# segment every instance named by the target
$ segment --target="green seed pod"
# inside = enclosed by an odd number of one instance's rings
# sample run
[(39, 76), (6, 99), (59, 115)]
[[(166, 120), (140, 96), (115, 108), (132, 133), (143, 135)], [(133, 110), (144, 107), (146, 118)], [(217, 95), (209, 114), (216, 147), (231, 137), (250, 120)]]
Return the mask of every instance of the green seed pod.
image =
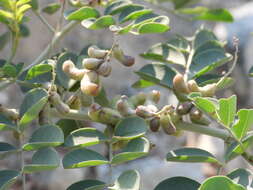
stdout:
[(82, 63), (84, 68), (90, 70), (97, 70), (99, 67), (104, 61), (103, 59), (91, 58), (87, 58), (83, 59)]
[(118, 60), (121, 64), (128, 67), (132, 66), (135, 62), (135, 59), (133, 57), (126, 55), (124, 55), (124, 53), (121, 48), (117, 45), (113, 48), (113, 52), (112, 54), (114, 58)]
[(85, 94), (83, 93), (79, 93), (79, 95), (78, 95), (82, 106), (85, 107), (89, 107), (93, 102), (93, 97)]
[(170, 116), (167, 114), (162, 114), (160, 117), (160, 123), (164, 132), (169, 135), (172, 135), (176, 133), (176, 129), (174, 125), (171, 120)]
[(57, 92), (51, 91), (50, 92), (49, 100), (54, 107), (55, 107), (58, 112), (64, 115), (65, 114), (69, 113), (70, 110), (69, 106), (62, 101), (60, 96)]
[(202, 112), (196, 108), (194, 107), (190, 112), (190, 114), (189, 115), (192, 122), (193, 123), (204, 125), (209, 125), (210, 123), (210, 121), (204, 117)]
[(12, 120), (18, 120), (20, 117), (18, 111), (15, 109), (11, 109), (3, 107), (0, 103), (0, 113), (1, 113)]
[(135, 112), (133, 108), (132, 108), (128, 102), (128, 97), (124, 95), (122, 96), (121, 97), (118, 101), (117, 100), (116, 107), (117, 109), (121, 115), (127, 117), (125, 116), (129, 116), (135, 114)]
[(88, 48), (88, 53), (89, 57), (93, 58), (104, 59), (108, 53), (110, 51), (106, 50), (102, 50), (95, 46), (92, 46)]
[(117, 111), (110, 108), (106, 108), (102, 107), (99, 105), (95, 103), (93, 103), (90, 107), (88, 113), (89, 116), (93, 121), (105, 124), (116, 125), (121, 118), (121, 116)]
[(217, 88), (217, 86), (214, 82), (213, 84), (209, 84), (203, 87), (199, 87), (199, 89), (203, 97), (213, 97), (215, 95)]
[(101, 89), (101, 86), (98, 74), (94, 71), (88, 71), (90, 72), (86, 72), (82, 80), (81, 81), (80, 87), (82, 92), (87, 95), (92, 96), (97, 96), (99, 93)]
[(137, 107), (135, 111), (136, 115), (138, 116), (147, 119), (145, 118), (150, 118), (155, 116), (155, 114), (150, 108), (146, 106), (141, 105)]
[(65, 73), (71, 78), (75, 80), (81, 80), (83, 77), (85, 73), (85, 70), (84, 69), (80, 69), (76, 68), (74, 64), (71, 60), (68, 60), (64, 62), (62, 68)]
[(179, 106), (177, 108), (176, 112), (180, 115), (184, 115), (188, 114), (193, 106), (194, 105), (190, 102), (186, 102), (179, 104)]
[(187, 83), (188, 88), (190, 92), (200, 92), (199, 86), (198, 85), (195, 80), (189, 80)]
[(101, 75), (105, 77), (108, 77), (111, 73), (112, 69), (111, 64), (110, 66), (109, 62), (106, 62), (99, 66), (98, 70), (97, 68), (97, 72), (100, 76)]
[(143, 105), (145, 102), (147, 98), (147, 95), (142, 92), (138, 93), (138, 94), (131, 97), (130, 96), (130, 101), (134, 106), (135, 107), (140, 106), (138, 105)]
[(189, 92), (189, 90), (184, 79), (183, 75), (179, 74), (177, 74), (173, 79), (173, 88), (176, 93), (181, 94), (188, 94)]
[(152, 132), (158, 132), (160, 127), (160, 118), (159, 117), (155, 117), (151, 119), (149, 123), (150, 129)]

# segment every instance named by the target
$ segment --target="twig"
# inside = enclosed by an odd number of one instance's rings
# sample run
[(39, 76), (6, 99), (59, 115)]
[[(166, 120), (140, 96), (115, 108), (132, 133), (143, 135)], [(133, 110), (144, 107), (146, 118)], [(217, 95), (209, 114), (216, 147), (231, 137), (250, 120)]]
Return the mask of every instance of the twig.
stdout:
[(33, 12), (40, 20), (49, 30), (50, 31), (53, 33), (55, 33), (55, 29), (47, 22), (47, 20), (40, 14), (41, 13), (35, 10), (33, 10)]

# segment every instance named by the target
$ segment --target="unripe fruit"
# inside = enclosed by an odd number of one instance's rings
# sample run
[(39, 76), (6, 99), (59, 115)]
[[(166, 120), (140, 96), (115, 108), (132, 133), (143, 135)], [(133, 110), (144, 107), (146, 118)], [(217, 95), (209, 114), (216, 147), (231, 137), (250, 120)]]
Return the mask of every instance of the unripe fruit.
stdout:
[(203, 87), (199, 87), (201, 93), (203, 97), (212, 97), (214, 96), (217, 89), (217, 85), (214, 83), (212, 84), (207, 84), (207, 85)]
[(189, 92), (189, 90), (184, 79), (183, 75), (181, 74), (177, 74), (173, 79), (173, 87), (176, 93), (180, 94), (184, 93), (182, 94), (188, 94)]
[(188, 88), (190, 92), (200, 92), (199, 86), (197, 84), (195, 80), (189, 80), (187, 84)]
[(162, 114), (160, 118), (160, 123), (164, 132), (169, 135), (175, 134), (176, 133), (176, 129), (174, 125), (171, 121), (171, 120), (170, 116), (166, 114)]
[(176, 110), (179, 115), (184, 115), (188, 114), (193, 106), (194, 105), (190, 102), (183, 102), (185, 103), (181, 103), (177, 108), (177, 110)]
[(135, 63), (135, 59), (133, 57), (126, 55), (124, 55), (124, 53), (117, 44), (113, 49), (113, 57), (119, 61), (119, 62), (125, 66), (129, 67), (133, 65)]
[(136, 115), (143, 118), (149, 118), (155, 116), (155, 114), (150, 108), (146, 106), (141, 105), (137, 107), (135, 111)]
[(138, 105), (143, 105), (145, 102), (147, 98), (147, 95), (142, 92), (138, 93), (138, 94), (131, 97), (130, 96), (130, 101), (134, 106), (135, 107), (140, 106)]
[(102, 107), (99, 105), (95, 103), (90, 106), (88, 113), (89, 116), (93, 121), (105, 124), (116, 125), (121, 118), (121, 116), (117, 111), (110, 108), (106, 108)]
[(150, 129), (152, 132), (158, 132), (160, 127), (160, 118), (159, 117), (155, 117), (151, 119), (149, 123)]
[(70, 109), (69, 106), (62, 101), (60, 96), (57, 92), (51, 91), (50, 92), (49, 96), (50, 94), (49, 100), (54, 107), (55, 107), (58, 112), (62, 114), (66, 114), (69, 113)]
[(111, 64), (110, 66), (109, 62), (104, 62), (106, 63), (102, 63), (102, 66), (101, 64), (97, 70), (97, 72), (100, 76), (101, 75), (105, 77), (108, 77), (111, 73), (112, 69)]
[(193, 123), (204, 125), (209, 125), (210, 123), (203, 115), (201, 111), (196, 108), (193, 108), (190, 112), (190, 113), (189, 115), (192, 122)]
[(120, 96), (122, 97), (117, 101), (116, 106), (117, 109), (121, 115), (126, 117), (127, 116), (133, 115), (136, 112), (131, 108), (130, 104), (129, 104), (127, 99), (128, 99), (127, 97), (123, 95), (124, 96)]
[(98, 68), (104, 61), (103, 59), (91, 58), (86, 58), (84, 59), (83, 59), (82, 63), (84, 68), (90, 70), (94, 70), (98, 69)]
[(83, 93), (81, 93), (78, 95), (82, 106), (85, 107), (89, 107), (93, 102), (93, 97), (85, 94)]
[(106, 50), (102, 50), (95, 46), (92, 46), (88, 48), (88, 53), (89, 57), (101, 59), (104, 59), (108, 53), (110, 51)]
[(94, 71), (88, 71), (90, 72), (86, 72), (82, 80), (81, 81), (80, 85), (81, 91), (87, 95), (92, 96), (97, 96), (99, 93), (101, 89), (101, 87), (98, 74)]
[(64, 62), (62, 68), (65, 73), (71, 78), (75, 80), (81, 80), (83, 77), (85, 73), (85, 70), (83, 69), (78, 69), (71, 60), (68, 60)]

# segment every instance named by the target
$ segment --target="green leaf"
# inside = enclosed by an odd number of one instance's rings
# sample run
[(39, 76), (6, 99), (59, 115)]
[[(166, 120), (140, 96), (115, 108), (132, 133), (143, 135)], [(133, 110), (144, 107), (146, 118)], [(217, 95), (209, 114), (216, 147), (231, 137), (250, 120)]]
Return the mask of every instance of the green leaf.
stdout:
[(21, 6), (30, 2), (32, 0), (19, 0), (18, 2), (17, 0), (16, 6), (20, 7)]
[(12, 130), (16, 131), (17, 130), (17, 126), (13, 123), (14, 122), (5, 116), (1, 114), (0, 115), (0, 131), (8, 130)]
[(50, 4), (49, 4), (45, 7), (42, 9), (42, 12), (46, 13), (51, 15), (55, 13), (61, 8), (61, 4), (59, 3), (52, 3)]
[(17, 72), (16, 68), (13, 64), (7, 63), (2, 67), (4, 68), (2, 68), (4, 75), (5, 75), (9, 77), (13, 77), (13, 78), (17, 76)]
[(44, 89), (40, 88), (36, 88), (29, 91), (26, 95), (21, 105), (20, 110), (20, 114), (21, 118), (19, 122), (20, 128), (22, 130), (32, 121), (37, 118), (37, 117), (39, 113), (42, 109), (46, 103), (48, 99), (48, 95), (46, 91)]
[(217, 189), (217, 186), (219, 189), (230, 190), (247, 190), (242, 186), (240, 185), (235, 183), (227, 177), (223, 176), (216, 176), (209, 178), (203, 182), (199, 189), (200, 190), (210, 190)]
[(55, 124), (60, 127), (64, 134), (64, 138), (65, 138), (73, 131), (79, 129), (79, 126), (77, 125), (77, 121), (68, 119), (62, 119), (60, 120)]
[(177, 49), (177, 50), (182, 52), (184, 53), (188, 53), (190, 50), (190, 44), (188, 40), (187, 40), (182, 36), (177, 35), (177, 36), (168, 41), (167, 44), (168, 44), (173, 47)]
[(200, 185), (198, 182), (188, 178), (184, 177), (173, 177), (164, 180), (157, 185), (154, 190), (186, 190), (197, 190)]
[(139, 5), (135, 4), (131, 4), (131, 6), (129, 6), (125, 9), (122, 10), (119, 16), (119, 22), (122, 23), (126, 22), (130, 20), (134, 20), (146, 14), (148, 14), (152, 12), (152, 10), (150, 9), (145, 9), (144, 6)]
[(199, 97), (195, 97), (197, 98), (193, 98), (194, 102), (194, 103), (198, 109), (199, 109), (207, 113), (211, 116), (215, 118), (217, 118), (216, 110), (218, 109), (218, 101), (216, 99), (212, 98), (207, 98)]
[(195, 1), (197, 0), (168, 0), (171, 1), (174, 5), (175, 9), (179, 9), (180, 8), (188, 5), (199, 1), (200, 0)]
[(29, 173), (45, 171), (57, 169), (55, 168), (59, 167), (60, 161), (58, 154), (54, 149), (50, 148), (45, 148), (39, 150), (33, 155), (31, 164), (28, 164), (24, 166), (23, 171), (25, 173)]
[(126, 147), (124, 147), (121, 153), (114, 155), (114, 156), (111, 163), (114, 164), (120, 164), (129, 161), (134, 160), (136, 159), (147, 155), (150, 149), (150, 144), (149, 142), (146, 138), (142, 137), (140, 138), (134, 139), (129, 142)]
[(201, 14), (209, 10), (208, 9), (207, 7), (199, 6), (195, 6), (197, 7), (189, 8), (182, 8), (177, 10), (178, 13), (183, 14), (196, 15)]
[(226, 151), (225, 156), (225, 161), (227, 162), (231, 160), (244, 153), (244, 150), (248, 150), (246, 149), (252, 144), (253, 140), (253, 132), (249, 132), (241, 141), (242, 145), (243, 143), (243, 149), (240, 144), (239, 145), (237, 141), (236, 141), (229, 145)]
[(69, 190), (85, 190), (83, 189), (88, 190), (103, 190), (106, 186), (106, 184), (104, 182), (96, 180), (90, 179), (88, 180), (83, 180), (75, 183), (71, 185), (66, 189)]
[(135, 72), (140, 78), (147, 81), (152, 82), (163, 87), (171, 89), (173, 88), (173, 84), (172, 83), (173, 79), (177, 72), (176, 70), (164, 64), (154, 63), (150, 64), (148, 64), (144, 66), (138, 71)]
[(66, 169), (79, 168), (83, 167), (96, 166), (109, 163), (109, 162), (105, 157), (98, 153), (92, 150), (81, 148), (82, 149), (77, 149), (70, 152), (65, 155), (63, 159), (63, 167)]
[(138, 88), (136, 89), (141, 88), (145, 88), (150, 87), (155, 85), (155, 83), (140, 79), (140, 80), (137, 81), (133, 84), (132, 85), (133, 88)]
[(9, 19), (13, 20), (14, 18), (14, 17), (13, 13), (3, 10), (0, 9), (0, 17), (3, 17), (5, 19)]
[(14, 183), (18, 178), (20, 176), (20, 172), (13, 170), (1, 170), (0, 173), (0, 190), (5, 190), (9, 189), (12, 184), (14, 184)]
[(115, 1), (111, 1), (113, 2), (109, 4), (106, 8), (104, 12), (105, 15), (114, 15), (124, 10), (125, 9), (126, 9), (131, 6), (132, 2), (128, 0), (117, 0)]
[(112, 190), (139, 190), (140, 188), (140, 175), (138, 171), (136, 170), (130, 170), (123, 172), (118, 178), (115, 182), (113, 186), (108, 189)]
[(227, 178), (228, 177), (233, 180), (237, 183), (247, 188), (248, 187), (252, 186), (251, 182), (252, 180), (253, 175), (251, 171), (243, 168), (238, 168), (231, 172), (232, 173), (227, 174)]
[(199, 20), (215, 21), (224, 22), (232, 22), (234, 21), (233, 17), (230, 12), (226, 9), (219, 8), (221, 9), (214, 9), (205, 11), (199, 15), (194, 18), (194, 19)]
[(139, 117), (127, 117), (122, 120), (116, 125), (113, 138), (120, 140), (127, 140), (136, 138), (141, 136), (145, 134), (147, 130), (147, 124), (145, 120)]
[(71, 132), (71, 134), (66, 138), (65, 142), (65, 146), (70, 147), (83, 147), (90, 146), (105, 142), (105, 141), (109, 140), (103, 133), (98, 130), (94, 128), (82, 128)]
[(52, 66), (48, 64), (39, 64), (34, 66), (30, 69), (29, 70), (27, 74), (26, 77), (25, 81), (26, 80), (30, 80), (38, 76), (52, 71)]
[(4, 142), (0, 142), (0, 159), (1, 159), (10, 154), (18, 152), (18, 149), (12, 145), (8, 143)]
[(30, 4), (33, 10), (38, 10), (39, 6), (38, 4), (38, 0), (31, 0)]
[(221, 163), (210, 153), (204, 150), (196, 148), (179, 148), (181, 149), (174, 150), (169, 152), (166, 157), (167, 161), (180, 162), (191, 162), (195, 163), (196, 162), (200, 162), (215, 163), (220, 165)]
[(162, 24), (154, 22), (149, 22), (151, 23), (146, 23), (142, 25), (138, 28), (138, 33), (141, 34), (159, 33), (163, 33), (168, 31), (170, 28), (169, 26)]
[(79, 9), (66, 14), (65, 16), (67, 20), (76, 20), (81, 21), (85, 19), (92, 18), (96, 18), (100, 16), (99, 12), (95, 9), (91, 7), (83, 7)]
[(227, 77), (222, 81), (224, 82), (219, 83), (217, 86), (218, 89), (223, 89), (231, 87), (233, 84), (234, 86), (235, 80), (235, 79), (228, 77)]
[(99, 96), (94, 97), (94, 101), (100, 105), (104, 107), (108, 107), (110, 106), (109, 103), (110, 105), (109, 100), (108, 98), (105, 90), (104, 87), (103, 87), (98, 95)]
[(115, 24), (115, 22), (112, 16), (108, 15), (104, 16), (103, 16), (97, 19), (93, 18), (87, 19), (82, 21), (82, 26), (83, 26), (88, 29), (96, 30), (106, 28), (114, 24)]
[(186, 63), (185, 57), (184, 57), (183, 53), (182, 53), (172, 46), (168, 44), (166, 44), (160, 43), (153, 46), (146, 52), (140, 55), (146, 59), (154, 60), (157, 61), (165, 63), (177, 64), (182, 65), (184, 66)]
[(236, 113), (237, 98), (236, 95), (232, 95), (231, 97), (227, 98), (225, 98), (219, 99), (219, 110), (217, 110), (217, 112), (220, 122), (226, 126), (226, 127), (230, 127), (230, 126), (234, 121)]
[(1, 35), (0, 36), (0, 51), (5, 47), (8, 42), (10, 38), (10, 32), (6, 32)]
[(205, 43), (209, 41), (218, 41), (217, 37), (215, 35), (212, 31), (204, 29), (200, 29), (202, 30), (198, 30), (195, 35), (194, 44), (194, 49), (196, 49)]
[(40, 127), (39, 127), (32, 135), (28, 142), (29, 143), (24, 144), (23, 146), (23, 150), (29, 151), (47, 147), (53, 147), (61, 145), (63, 142), (64, 144), (64, 135), (62, 131), (58, 126), (54, 125), (44, 125)]
[(239, 140), (241, 140), (245, 135), (249, 129), (253, 124), (253, 110), (251, 109), (242, 109), (237, 112), (237, 114), (239, 119), (232, 128), (232, 130), (238, 139)]

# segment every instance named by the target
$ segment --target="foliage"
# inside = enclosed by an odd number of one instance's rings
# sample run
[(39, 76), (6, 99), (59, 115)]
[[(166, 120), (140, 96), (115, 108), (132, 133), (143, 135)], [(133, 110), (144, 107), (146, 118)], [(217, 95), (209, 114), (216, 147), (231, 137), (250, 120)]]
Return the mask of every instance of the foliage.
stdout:
[[(65, 169), (80, 168), (107, 164), (112, 171), (113, 166), (148, 156), (152, 146), (146, 133), (155, 132), (161, 129), (167, 135), (179, 136), (183, 130), (201, 133), (222, 139), (226, 147), (224, 154), (224, 160), (220, 160), (205, 150), (192, 147), (184, 147), (169, 151), (166, 157), (167, 162), (202, 162), (213, 163), (222, 168), (230, 161), (239, 156), (243, 157), (249, 164), (253, 164), (252, 156), (248, 151), (252, 141), (253, 109), (237, 109), (237, 97), (233, 95), (227, 98), (216, 99), (216, 93), (232, 85), (235, 81), (229, 77), (237, 61), (237, 44), (234, 57), (225, 51), (225, 44), (219, 41), (213, 32), (202, 27), (190, 38), (178, 35), (165, 42), (155, 44), (140, 55), (150, 62), (135, 72), (139, 78), (133, 85), (134, 88), (145, 88), (157, 85), (163, 87), (176, 96), (178, 101), (177, 107), (166, 105), (159, 109), (160, 92), (155, 90), (147, 93), (141, 93), (128, 97), (124, 95), (110, 100), (106, 95), (107, 88), (102, 87), (101, 78), (110, 76), (112, 68), (109, 60), (114, 59), (124, 66), (129, 67), (135, 63), (135, 59), (124, 53), (117, 41), (117, 36), (125, 34), (132, 34), (137, 35), (155, 33), (165, 33), (170, 29), (168, 16), (158, 14), (150, 8), (140, 4), (136, 4), (129, 0), (101, 1), (92, 0), (87, 4), (80, 0), (69, 0), (66, 7), (67, 1), (54, 2), (41, 8), (38, 0), (0, 0), (0, 22), (6, 25), (6, 31), (0, 37), (0, 50), (10, 41), (12, 45), (10, 56), (5, 60), (0, 60), (1, 91), (16, 82), (24, 93), (24, 97), (20, 109), (11, 109), (4, 106), (0, 106), (0, 131), (12, 131), (15, 138), (20, 141), (20, 148), (5, 142), (0, 142), (0, 159), (4, 159), (11, 154), (21, 154), (21, 167), (16, 170), (0, 170), (0, 190), (7, 189), (21, 177), (25, 188), (25, 174), (57, 169), (62, 164)], [(24, 29), (29, 20), (25, 14), (28, 10), (33, 11), (49, 30), (54, 33), (53, 39), (48, 46), (35, 61), (25, 68), (23, 63), (13, 63), (20, 37), (24, 36)], [(174, 189), (207, 190), (216, 188), (230, 190), (240, 190), (247, 189), (251, 184), (252, 173), (245, 169), (236, 169), (225, 176), (219, 175), (208, 178), (201, 184), (194, 180), (184, 177), (177, 177), (169, 178), (157, 183), (155, 190)], [(101, 49), (95, 46), (90, 46), (79, 53), (59, 52), (52, 56), (48, 56), (60, 39), (79, 23), (88, 30), (109, 30), (115, 38), (110, 49)], [(86, 179), (69, 185), (68, 190), (87, 189), (140, 190), (141, 176), (137, 170), (126, 170), (117, 179), (104, 182), (93, 179)], [(233, 21), (231, 14), (225, 9), (211, 9), (200, 6), (190, 7), (196, 0), (167, 0), (175, 6), (170, 11), (177, 15), (193, 15), (192, 19), (229, 22)], [(50, 26), (42, 14), (53, 15), (59, 11), (60, 17), (57, 27)], [(91, 147), (100, 144), (107, 144), (107, 153), (94, 151)], [(225, 64), (231, 69), (225, 74), (217, 74), (217, 68)], [(24, 155), (28, 151), (35, 151), (29, 164), (25, 162)], [(37, 126), (27, 140), (23, 138), (28, 135), (28, 128), (32, 126), (32, 121)], [(60, 161), (58, 147), (63, 147), (68, 151)], [(148, 1), (156, 6), (168, 3), (164, 0)], [(93, 127), (92, 123), (101, 123), (104, 127), (104, 131)], [(79, 120), (90, 121), (90, 127), (80, 125)], [(218, 123), (219, 129), (209, 125), (214, 122)], [(68, 23), (63, 26), (62, 21), (64, 17)], [(252, 76), (252, 68), (249, 75)]]

